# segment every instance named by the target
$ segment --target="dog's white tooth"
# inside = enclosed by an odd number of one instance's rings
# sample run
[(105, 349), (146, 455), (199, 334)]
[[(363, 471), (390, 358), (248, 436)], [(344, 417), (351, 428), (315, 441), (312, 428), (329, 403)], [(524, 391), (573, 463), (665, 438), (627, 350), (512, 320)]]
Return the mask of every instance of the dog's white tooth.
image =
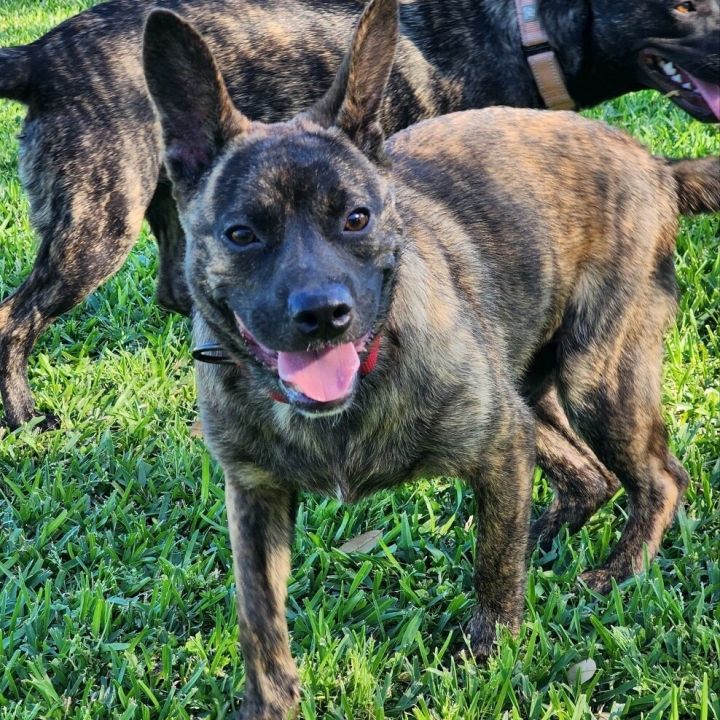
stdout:
[(674, 65), (670, 62), (662, 62), (661, 66), (663, 70), (668, 76), (673, 76), (676, 72)]
[(674, 75), (673, 75), (671, 79), (675, 82), (680, 83), (682, 80), (682, 76), (678, 73)]
[(693, 88), (692, 84), (688, 82), (684, 83), (682, 85), (683, 88), (688, 90), (692, 90)]

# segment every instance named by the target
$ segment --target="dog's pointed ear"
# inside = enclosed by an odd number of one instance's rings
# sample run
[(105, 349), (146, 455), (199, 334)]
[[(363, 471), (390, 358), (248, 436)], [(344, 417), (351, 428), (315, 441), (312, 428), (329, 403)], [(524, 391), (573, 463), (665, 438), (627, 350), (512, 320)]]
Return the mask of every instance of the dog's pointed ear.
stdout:
[(145, 28), (143, 46), (143, 58), (145, 78), (161, 123), (165, 148), (165, 163), (172, 181), (181, 193), (191, 192), (205, 171), (209, 169), (230, 138), (249, 132), (250, 122), (233, 105), (217, 65), (208, 46), (196, 30), (174, 13), (166, 10), (155, 10), (148, 17)]
[(381, 105), (394, 60), (399, 34), (399, 17), (398, 0), (370, 0), (358, 22), (348, 50), (330, 89), (322, 99), (306, 113), (309, 118), (326, 127), (337, 126), (362, 150), (372, 159), (378, 162), (384, 162), (384, 136), (379, 120)]

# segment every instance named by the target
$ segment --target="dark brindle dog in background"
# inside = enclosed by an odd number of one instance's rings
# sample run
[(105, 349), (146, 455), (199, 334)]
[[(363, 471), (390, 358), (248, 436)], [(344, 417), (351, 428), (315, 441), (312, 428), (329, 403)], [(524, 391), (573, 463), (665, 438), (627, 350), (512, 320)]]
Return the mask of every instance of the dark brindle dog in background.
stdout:
[(198, 343), (219, 342), (231, 364), (198, 364), (197, 376), (203, 425), (208, 443), (224, 469), (247, 687), (241, 718), (281, 720), (297, 706), (299, 690), (284, 615), (292, 529), (298, 492), (307, 490), (351, 500), (413, 478), (446, 474), (462, 476), (476, 492), (478, 536), (474, 580), (479, 594), (468, 632), (473, 652), (482, 659), (491, 651), (497, 621), (516, 629), (521, 619), (532, 473), (535, 462), (533, 395), (548, 382), (555, 382), (572, 425), (622, 481), (631, 499), (629, 520), (618, 545), (597, 579), (622, 578), (642, 567), (644, 551), (652, 558), (687, 484), (687, 474), (668, 450), (660, 409), (662, 334), (676, 311), (674, 254), (678, 212), (720, 208), (720, 179), (714, 159), (670, 163), (653, 157), (625, 135), (572, 114), (500, 109), (459, 113), (421, 123), (384, 141), (379, 114), (397, 43), (396, 0), (373, 0), (361, 18), (348, 55), (326, 97), (290, 121), (273, 125), (252, 121), (235, 108), (210, 51), (193, 28), (168, 11), (153, 12), (147, 24), (144, 53), (147, 82), (162, 122), (168, 167), (188, 241), (186, 273), (194, 308), (194, 332)]
[[(0, 95), (27, 103), (29, 110), (22, 137), (21, 172), (31, 203), (31, 216), (41, 242), (34, 268), (25, 282), (0, 307), (0, 390), (8, 424), (14, 428), (30, 419), (35, 408), (27, 377), (27, 359), (39, 335), (60, 315), (75, 306), (123, 264), (146, 216), (159, 243), (161, 259), (157, 298), (164, 306), (188, 313), (188, 295), (176, 261), (184, 252), (176, 208), (161, 170), (159, 137), (141, 71), (140, 39), (145, 13), (155, 4), (180, 12), (202, 31), (219, 62), (232, 98), (256, 119), (283, 121), (320, 96), (332, 77), (362, 3), (352, 0), (113, 0), (72, 18), (29, 46), (0, 50)], [(696, 118), (709, 122), (720, 116), (720, 5), (718, 0), (542, 0), (536, 8), (573, 100), (581, 108), (646, 86), (673, 93), (673, 100)], [(423, 118), (462, 109), (492, 105), (543, 107), (522, 47), (514, 0), (413, 0), (401, 4), (401, 43), (381, 117), (385, 132), (393, 132)], [(42, 427), (53, 427), (58, 421), (48, 414)]]

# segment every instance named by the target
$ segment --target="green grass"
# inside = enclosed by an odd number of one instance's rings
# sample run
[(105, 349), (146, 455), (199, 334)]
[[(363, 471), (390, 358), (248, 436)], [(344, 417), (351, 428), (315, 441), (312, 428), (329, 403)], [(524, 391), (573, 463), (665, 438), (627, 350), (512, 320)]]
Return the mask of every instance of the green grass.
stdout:
[[(486, 669), (451, 659), (473, 602), (471, 587), (472, 535), (470, 498), (462, 483), (448, 479), (407, 486), (351, 507), (306, 496), (299, 512), (288, 615), (303, 685), (302, 718), (359, 720), (389, 718), (420, 720), (640, 718), (720, 718), (720, 218), (706, 217), (683, 222), (677, 266), (683, 293), (677, 324), (667, 335), (665, 405), (673, 446), (693, 477), (684, 508), (647, 575), (628, 580), (608, 597), (597, 597), (577, 584), (577, 573), (602, 561), (622, 530), (624, 499), (603, 509), (577, 537), (560, 537), (542, 570), (537, 555), (530, 571), (524, 624), (516, 640), (502, 633), (498, 654)], [(244, 674), (236, 645), (237, 633), (221, 474), (189, 429), (196, 415), (186, 321), (162, 313), (153, 303), (156, 251), (146, 230), (122, 272), (43, 336), (31, 361), (31, 380), (41, 406), (54, 408), (62, 418), (63, 431), (41, 435), (26, 429), (0, 439), (0, 719), (226, 718), (240, 695)], [(0, 296), (9, 293), (30, 270), (35, 244), (17, 174), (17, 135), (24, 109), (4, 101), (0, 105)], [(691, 121), (654, 94), (642, 94), (608, 105), (591, 113), (630, 130), (656, 152), (675, 156), (720, 153), (717, 130)], [(0, 46), (27, 41), (88, 3), (76, 1), (1, 0)], [(337, 549), (348, 539), (372, 528), (383, 531), (382, 542), (368, 553), (346, 555)], [(583, 685), (568, 682), (567, 667), (588, 657), (597, 663), (597, 673)], [(547, 486), (537, 482), (537, 508), (549, 500)]]

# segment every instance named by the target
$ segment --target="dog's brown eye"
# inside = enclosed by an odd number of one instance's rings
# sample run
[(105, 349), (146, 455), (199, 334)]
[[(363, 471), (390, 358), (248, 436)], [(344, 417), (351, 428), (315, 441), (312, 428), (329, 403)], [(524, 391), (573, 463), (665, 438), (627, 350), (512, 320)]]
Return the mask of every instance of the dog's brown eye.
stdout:
[(689, 1), (685, 2), (678, 3), (675, 7), (675, 11), (681, 14), (686, 14), (692, 12), (696, 10), (694, 3)]
[(345, 231), (356, 232), (363, 230), (368, 224), (370, 219), (370, 215), (368, 210), (364, 208), (360, 208), (355, 210), (348, 215), (344, 228)]
[(249, 245), (257, 241), (257, 238), (252, 229), (246, 226), (237, 225), (229, 228), (225, 231), (225, 236), (231, 244), (241, 247)]

